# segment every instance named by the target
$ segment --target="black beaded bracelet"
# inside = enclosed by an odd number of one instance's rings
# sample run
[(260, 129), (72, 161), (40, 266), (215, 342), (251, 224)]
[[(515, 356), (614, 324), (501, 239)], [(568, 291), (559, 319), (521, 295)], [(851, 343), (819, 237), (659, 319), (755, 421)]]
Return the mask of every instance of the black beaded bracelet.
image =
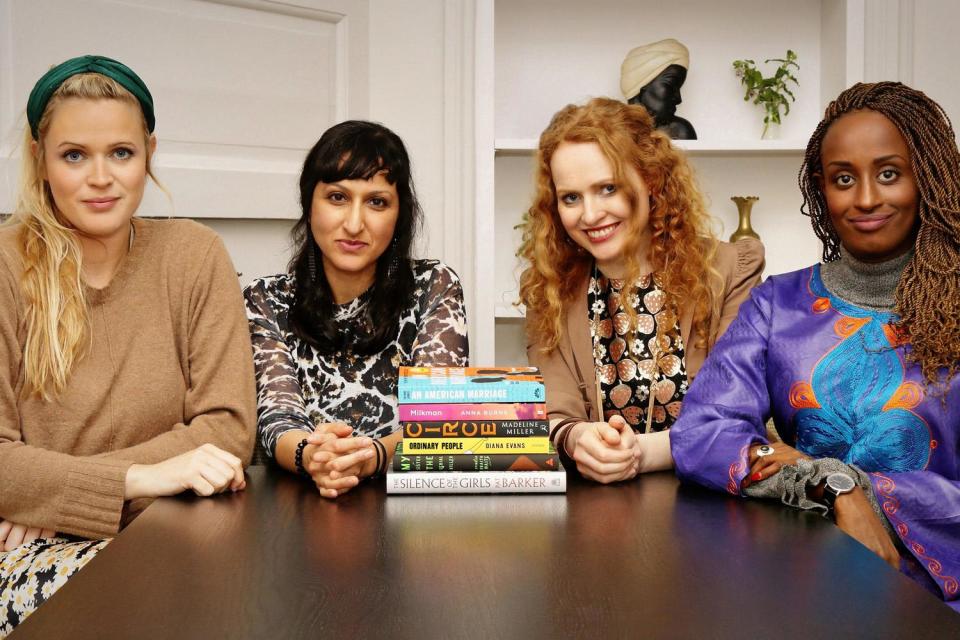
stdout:
[(378, 441), (374, 439), (372, 442), (376, 457), (375, 467), (373, 473), (367, 479), (373, 479), (377, 478), (381, 463), (381, 449), (378, 445)]
[(305, 437), (297, 446), (295, 454), (295, 466), (298, 473), (299, 474), (305, 477), (311, 477), (303, 465), (303, 452), (308, 443), (308, 441)]
[(385, 445), (378, 440), (373, 440), (373, 445), (376, 452), (376, 466), (373, 474), (368, 479), (376, 479), (380, 477), (385, 473), (388, 462), (388, 459)]
[(575, 474), (579, 474), (575, 461), (566, 450), (566, 441), (573, 427), (584, 420), (577, 418), (567, 418), (557, 424), (551, 435), (554, 445), (564, 469)]

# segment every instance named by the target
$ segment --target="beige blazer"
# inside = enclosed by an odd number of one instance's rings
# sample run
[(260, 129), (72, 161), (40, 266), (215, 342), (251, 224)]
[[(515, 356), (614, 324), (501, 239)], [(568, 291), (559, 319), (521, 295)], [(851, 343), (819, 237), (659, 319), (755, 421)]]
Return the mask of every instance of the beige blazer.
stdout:
[[(527, 334), (527, 352), (529, 363), (540, 368), (546, 385), (549, 419), (581, 418), (596, 422), (601, 419), (596, 397), (596, 377), (587, 306), (589, 279), (588, 275), (579, 287), (580, 293), (572, 304), (564, 312), (564, 324), (567, 330), (561, 335), (557, 348), (547, 356), (542, 353), (540, 343)], [(722, 302), (720, 315), (711, 319), (710, 334), (716, 340), (727, 328), (736, 316), (740, 306), (747, 298), (751, 289), (759, 283), (764, 265), (764, 246), (757, 240), (748, 237), (733, 244), (719, 241), (713, 265), (721, 276), (722, 286), (721, 296)], [(680, 318), (680, 330), (685, 350), (685, 363), (688, 381), (692, 382), (713, 343), (703, 347), (695, 346), (690, 339), (692, 324), (692, 308), (688, 307)], [(528, 328), (537, 317), (528, 309)]]

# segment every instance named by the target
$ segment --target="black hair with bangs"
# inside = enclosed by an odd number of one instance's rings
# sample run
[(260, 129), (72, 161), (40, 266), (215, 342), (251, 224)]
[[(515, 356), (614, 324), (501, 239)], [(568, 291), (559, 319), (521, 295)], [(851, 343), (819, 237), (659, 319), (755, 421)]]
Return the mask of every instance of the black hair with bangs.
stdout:
[[(357, 355), (368, 355), (378, 352), (397, 337), (400, 316), (409, 304), (415, 285), (411, 261), (414, 241), (422, 221), (422, 212), (414, 190), (410, 160), (402, 140), (392, 131), (377, 123), (351, 120), (333, 126), (324, 133), (306, 157), (299, 183), (302, 216), (292, 230), (294, 253), (288, 267), (295, 279), (295, 294), (290, 316), (291, 328), (295, 334), (322, 353), (331, 354), (347, 350)], [(341, 331), (334, 321), (336, 303), (324, 272), (321, 251), (314, 240), (310, 224), (313, 195), (318, 184), (357, 179), (368, 180), (383, 171), (387, 181), (397, 188), (399, 213), (392, 241), (378, 260), (374, 284), (363, 296), (369, 296), (364, 321), (347, 331)]]

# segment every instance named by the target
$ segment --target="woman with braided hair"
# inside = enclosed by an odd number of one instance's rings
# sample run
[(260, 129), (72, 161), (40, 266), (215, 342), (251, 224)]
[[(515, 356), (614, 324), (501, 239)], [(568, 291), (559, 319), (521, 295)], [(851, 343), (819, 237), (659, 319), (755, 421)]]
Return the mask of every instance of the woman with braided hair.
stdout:
[[(670, 435), (678, 476), (731, 494), (780, 499), (788, 505), (832, 515), (839, 527), (960, 611), (960, 387), (957, 372), (960, 355), (960, 158), (952, 125), (941, 107), (921, 92), (894, 82), (854, 85), (832, 102), (810, 140), (799, 178), (805, 208), (824, 247), (822, 264), (772, 278), (756, 289), (704, 366)], [(764, 424), (772, 416), (783, 442), (768, 444)]]

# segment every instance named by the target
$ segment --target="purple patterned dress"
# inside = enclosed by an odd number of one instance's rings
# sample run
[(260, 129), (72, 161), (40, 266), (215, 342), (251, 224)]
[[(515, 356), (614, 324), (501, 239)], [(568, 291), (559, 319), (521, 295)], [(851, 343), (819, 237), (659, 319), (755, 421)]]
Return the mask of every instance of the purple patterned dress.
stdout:
[(960, 377), (953, 377), (943, 399), (924, 387), (919, 367), (905, 364), (904, 351), (909, 349), (888, 326), (891, 314), (863, 309), (832, 295), (822, 283), (819, 265), (791, 273), (772, 277), (754, 291), (703, 366), (685, 399), (683, 412), (671, 431), (671, 447), (679, 478), (740, 496), (740, 484), (748, 471), (747, 449), (752, 443), (766, 442), (765, 423), (771, 415), (784, 442), (815, 458), (836, 458), (869, 472), (877, 500), (909, 554), (903, 553), (900, 569), (939, 595), (960, 612), (960, 388)]

